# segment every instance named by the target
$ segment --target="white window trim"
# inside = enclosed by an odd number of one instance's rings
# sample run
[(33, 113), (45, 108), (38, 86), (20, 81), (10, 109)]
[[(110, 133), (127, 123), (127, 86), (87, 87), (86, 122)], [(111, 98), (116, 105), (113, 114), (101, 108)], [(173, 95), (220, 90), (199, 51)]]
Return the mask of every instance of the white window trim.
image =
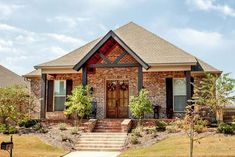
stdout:
[(62, 111), (55, 111), (55, 97), (65, 97), (66, 99), (66, 92), (65, 95), (55, 95), (55, 85), (56, 81), (64, 81), (65, 85), (65, 90), (67, 88), (66, 85), (66, 80), (54, 80), (53, 93), (53, 112), (64, 112)]
[[(173, 92), (172, 90), (173, 96), (173, 112), (180, 113), (185, 113), (185, 111), (175, 111), (175, 100), (174, 95), (175, 97), (174, 92), (174, 80), (181, 80), (179, 79), (184, 80), (186, 80), (185, 76), (184, 78), (173, 78), (172, 84), (173, 90), (172, 88)], [(186, 95), (177, 95), (180, 96), (188, 96)], [(187, 90), (187, 87), (186, 85), (186, 89)], [(186, 93), (188, 92), (186, 91)]]

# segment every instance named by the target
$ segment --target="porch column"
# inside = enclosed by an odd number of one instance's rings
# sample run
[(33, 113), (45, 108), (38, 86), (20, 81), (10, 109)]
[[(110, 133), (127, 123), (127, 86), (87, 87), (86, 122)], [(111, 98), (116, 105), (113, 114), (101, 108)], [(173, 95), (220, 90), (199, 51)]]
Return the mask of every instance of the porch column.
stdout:
[(191, 82), (191, 71), (187, 71), (185, 72), (186, 78), (186, 94), (187, 100), (191, 100), (192, 94), (192, 90), (191, 85), (192, 87)]
[(40, 118), (42, 119), (46, 118), (46, 87), (47, 83), (46, 85), (47, 79), (47, 74), (42, 74), (41, 77), (41, 99), (40, 101), (41, 105)]
[(87, 85), (87, 70), (86, 65), (83, 65), (82, 70), (82, 85), (85, 86)]
[(138, 91), (140, 91), (143, 87), (143, 72), (142, 67), (140, 64), (138, 67)]

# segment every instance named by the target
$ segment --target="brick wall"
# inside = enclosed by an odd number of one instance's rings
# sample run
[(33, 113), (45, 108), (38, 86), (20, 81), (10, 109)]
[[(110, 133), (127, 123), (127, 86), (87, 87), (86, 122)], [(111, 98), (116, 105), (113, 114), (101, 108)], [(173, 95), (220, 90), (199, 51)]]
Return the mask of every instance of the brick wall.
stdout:
[(129, 96), (133, 96), (138, 94), (137, 77), (138, 69), (134, 67), (132, 68), (97, 68), (95, 74), (89, 74), (88, 77), (88, 86), (92, 87), (94, 88), (94, 92), (91, 98), (97, 102), (97, 117), (100, 118), (105, 118), (106, 112), (106, 104), (105, 106), (106, 100), (105, 101), (106, 95), (106, 80), (128, 80), (129, 82)]
[[(150, 99), (154, 105), (155, 104), (156, 104), (161, 106), (160, 115), (161, 118), (166, 118), (166, 88), (165, 79), (168, 78), (181, 78), (185, 77), (185, 76), (184, 72), (145, 72), (143, 76), (143, 87), (149, 91)], [(151, 117), (153, 115), (148, 115), (148, 117)]]
[[(129, 80), (129, 96), (134, 96), (138, 94), (138, 70), (135, 66), (130, 68), (97, 68), (95, 74), (88, 74), (88, 86), (95, 88), (91, 99), (97, 102), (97, 118), (106, 118), (106, 80)], [(185, 77), (184, 72), (144, 72), (143, 77), (143, 85), (145, 89), (149, 90), (150, 98), (153, 104), (157, 104), (161, 106), (161, 110), (160, 115), (161, 118), (166, 118), (166, 90), (165, 79), (169, 77), (177, 78), (181, 78)], [(78, 86), (76, 85), (81, 85), (81, 74), (80, 73), (76, 74), (60, 74), (48, 75), (47, 80), (73, 80), (73, 87)], [(40, 80), (31, 80), (31, 91), (39, 100), (40, 96)], [(147, 115), (147, 117), (154, 117), (151, 115)], [(197, 82), (200, 80), (196, 79), (194, 80)], [(175, 114), (179, 117), (180, 115)]]

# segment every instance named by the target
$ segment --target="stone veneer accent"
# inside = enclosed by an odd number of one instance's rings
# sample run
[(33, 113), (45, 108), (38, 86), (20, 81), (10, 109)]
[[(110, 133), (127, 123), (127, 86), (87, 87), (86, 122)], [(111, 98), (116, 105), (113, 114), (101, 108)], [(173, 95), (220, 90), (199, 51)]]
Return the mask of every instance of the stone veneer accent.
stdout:
[(34, 78), (29, 81), (30, 83), (30, 92), (31, 96), (35, 97), (34, 98), (34, 102), (35, 104), (34, 113), (31, 115), (35, 118), (39, 118), (40, 112), (40, 96), (41, 92), (40, 94), (41, 88), (41, 82), (39, 78)]

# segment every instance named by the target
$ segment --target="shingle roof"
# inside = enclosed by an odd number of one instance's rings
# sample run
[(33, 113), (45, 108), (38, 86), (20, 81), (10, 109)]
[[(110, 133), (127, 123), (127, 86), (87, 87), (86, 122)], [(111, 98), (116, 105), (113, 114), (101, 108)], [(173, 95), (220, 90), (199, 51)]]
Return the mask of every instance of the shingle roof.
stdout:
[(198, 72), (203, 72), (201, 71), (206, 72), (219, 73), (223, 72), (219, 70), (203, 61), (197, 58), (196, 57), (197, 61), (197, 64), (194, 66), (192, 66), (192, 70)]
[(1, 65), (0, 66), (0, 86), (1, 88), (4, 87), (15, 85), (24, 85), (28, 84), (24, 81), (23, 77), (20, 76), (6, 68)]
[(22, 76), (27, 78), (30, 77), (40, 77), (41, 75), (41, 70), (40, 69), (34, 70)]
[[(198, 63), (196, 58), (192, 55), (177, 47), (167, 41), (156, 35), (152, 33), (140, 26), (132, 22), (131, 22), (115, 30), (114, 29), (114, 33), (131, 49), (146, 63), (150, 65), (169, 64), (188, 64), (195, 65)], [(103, 38), (99, 38), (94, 40), (75, 50), (61, 57), (51, 61), (37, 65), (36, 68), (49, 67), (74, 67), (98, 42)], [(217, 69), (210, 69), (214, 67), (212, 67), (207, 64), (204, 67), (204, 62), (200, 62), (206, 71), (208, 66), (208, 68), (213, 71), (217, 71)]]

